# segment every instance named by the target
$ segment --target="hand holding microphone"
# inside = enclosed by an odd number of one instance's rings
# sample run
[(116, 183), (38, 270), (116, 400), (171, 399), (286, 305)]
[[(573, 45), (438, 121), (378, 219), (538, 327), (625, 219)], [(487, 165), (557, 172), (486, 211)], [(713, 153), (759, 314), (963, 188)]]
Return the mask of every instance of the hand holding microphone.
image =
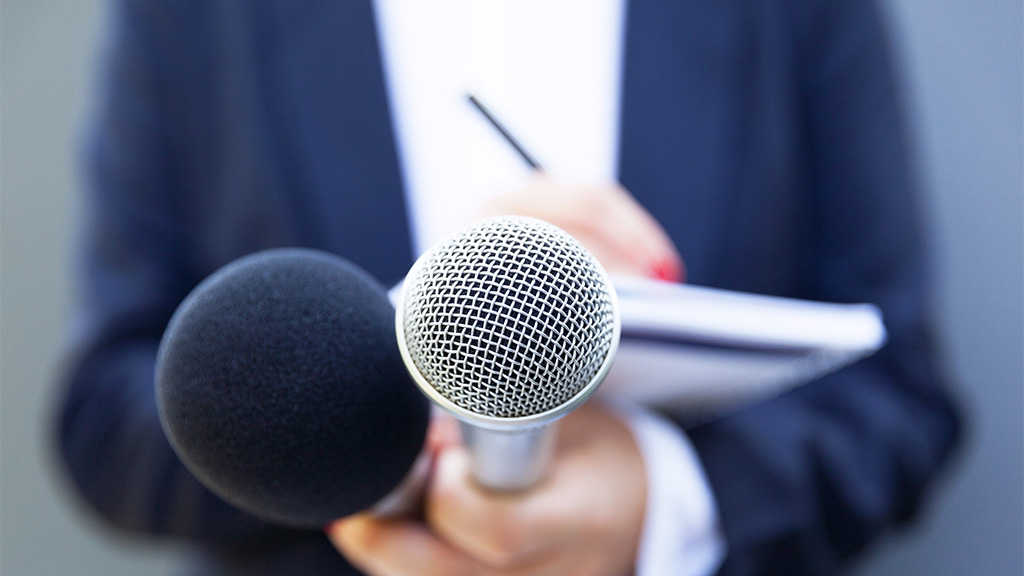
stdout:
[(646, 479), (642, 458), (626, 425), (598, 403), (588, 402), (561, 420), (552, 461), (543, 481), (526, 491), (502, 492), (482, 488), (472, 476), (471, 454), (462, 447), (450, 446), (440, 453), (425, 501), (426, 521), (358, 514), (335, 523), (327, 530), (332, 541), (349, 561), (371, 576), (475, 575), (561, 576), (568, 574), (596, 576), (619, 576), (633, 572), (646, 505)]
[[(598, 405), (580, 404), (597, 387), (614, 354), (619, 328), (614, 293), (601, 267), (577, 241), (555, 226), (530, 218), (505, 217), (485, 220), (449, 238), (424, 255), (408, 275), (396, 318), (401, 351), (421, 389), (437, 404), (461, 420), (467, 448), (451, 445), (441, 451), (425, 502), (426, 523), (361, 514), (334, 523), (327, 533), (349, 560), (370, 574), (623, 574), (632, 570), (644, 515), (646, 484), (642, 458), (625, 424)], [(551, 425), (561, 418), (557, 436)]]

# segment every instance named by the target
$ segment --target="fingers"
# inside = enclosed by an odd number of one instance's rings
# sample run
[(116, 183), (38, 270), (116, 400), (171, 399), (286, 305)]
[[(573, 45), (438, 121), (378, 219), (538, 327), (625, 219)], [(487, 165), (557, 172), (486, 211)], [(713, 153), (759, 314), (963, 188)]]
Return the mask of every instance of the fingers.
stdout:
[(682, 281), (682, 260), (672, 241), (659, 222), (621, 186), (587, 188), (580, 193), (590, 195), (589, 200), (601, 205), (593, 211), (592, 230), (608, 247), (618, 261), (630, 262), (640, 274), (665, 280)]
[(558, 457), (548, 477), (527, 492), (501, 493), (484, 490), (472, 480), (468, 452), (459, 445), (447, 445), (440, 452), (426, 503), (427, 524), (414, 520), (384, 519), (365, 514), (342, 519), (328, 528), (327, 535), (352, 564), (373, 576), (460, 574), (516, 576), (541, 576), (571, 573), (604, 576), (629, 573), (634, 565), (646, 500), (646, 481), (641, 458), (627, 427), (605, 411), (584, 405), (565, 418), (557, 444)]
[(481, 567), (472, 563), (470, 559), (433, 535), (426, 526), (415, 521), (379, 518), (369, 514), (358, 514), (335, 522), (327, 529), (327, 536), (352, 565), (373, 576), (442, 575), (461, 576), (481, 573)]
[(681, 282), (684, 272), (682, 260), (671, 239), (654, 217), (619, 185), (595, 186), (569, 186), (556, 183), (541, 175), (529, 187), (492, 199), (484, 207), (480, 215), (519, 214), (543, 219), (564, 229), (587, 247), (611, 273), (639, 275)]
[(429, 450), (433, 453), (438, 453), (446, 447), (460, 445), (461, 441), (461, 433), (458, 422), (454, 417), (440, 411), (435, 411), (432, 415), (427, 435), (426, 444)]
[(470, 459), (467, 450), (456, 448), (447, 450), (439, 456), (434, 480), (427, 503), (427, 520), (432, 529), (456, 547), (492, 568), (511, 569), (537, 563), (552, 551), (572, 540), (580, 530), (573, 525), (579, 518), (567, 512), (574, 504), (564, 500), (565, 494), (553, 489), (551, 477), (527, 492), (502, 493), (483, 489), (471, 478)]
[(594, 560), (605, 569), (618, 567), (627, 572), (633, 560), (643, 519), (646, 485), (642, 460), (627, 428), (605, 412), (584, 406), (562, 421), (564, 434), (559, 437), (556, 462), (547, 477), (527, 492), (501, 493), (482, 489), (472, 480), (468, 452), (463, 449), (449, 449), (440, 455), (427, 502), (427, 524), (442, 538), (489, 568), (505, 571), (527, 571), (526, 567), (555, 569), (559, 566), (582, 566)]

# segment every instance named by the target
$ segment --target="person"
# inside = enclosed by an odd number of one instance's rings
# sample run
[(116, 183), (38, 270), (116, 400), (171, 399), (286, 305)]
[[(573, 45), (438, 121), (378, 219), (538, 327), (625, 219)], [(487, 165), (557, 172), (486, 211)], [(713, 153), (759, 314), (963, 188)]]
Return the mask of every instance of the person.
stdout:
[[(416, 220), (432, 204), (412, 189), (426, 178), (406, 147), (419, 133), (403, 113), (415, 91), (395, 91), (390, 48), (384, 2), (145, 2), (122, 0), (114, 8), (99, 97), (87, 141), (86, 217), (80, 250), (80, 297), (57, 425), (61, 456), (82, 496), (115, 525), (130, 531), (181, 539), (195, 544), (197, 574), (346, 574), (358, 567), (372, 574), (586, 574), (657, 573), (660, 565), (645, 558), (653, 495), (667, 493), (658, 469), (682, 463), (668, 477), (693, 480), (677, 486), (681, 531), (658, 537), (693, 574), (835, 574), (887, 531), (913, 518), (957, 439), (960, 423), (938, 363), (929, 325), (926, 253), (895, 76), (879, 10), (870, 0), (682, 3), (632, 0), (622, 8), (621, 75), (612, 92), (614, 163), (605, 183), (566, 185), (552, 173), (479, 201), (471, 213), (511, 212), (541, 215), (578, 236), (610, 269), (634, 274), (681, 278), (700, 285), (826, 301), (876, 303), (885, 315), (890, 341), (875, 356), (791, 392), (696, 427), (670, 426), (657, 414), (591, 402), (564, 419), (551, 476), (535, 490), (509, 496), (486, 493), (469, 481), (466, 459), (449, 424), (439, 419), (430, 435), (437, 460), (422, 520), (355, 515), (320, 531), (276, 526), (235, 509), (208, 491), (182, 465), (163, 436), (154, 399), (153, 372), (157, 346), (170, 316), (189, 290), (221, 265), (259, 249), (289, 245), (323, 248), (344, 255), (388, 285), (401, 279), (422, 244), (440, 229)], [(644, 430), (671, 437), (669, 459), (651, 458)]]

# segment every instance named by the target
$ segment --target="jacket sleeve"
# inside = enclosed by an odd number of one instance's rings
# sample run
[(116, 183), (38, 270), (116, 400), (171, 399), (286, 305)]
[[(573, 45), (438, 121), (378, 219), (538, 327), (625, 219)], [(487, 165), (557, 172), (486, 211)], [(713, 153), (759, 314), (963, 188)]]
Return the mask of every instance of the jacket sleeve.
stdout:
[(160, 427), (154, 393), (154, 367), (159, 338), (177, 305), (202, 276), (189, 257), (189, 208), (179, 205), (174, 113), (166, 103), (173, 87), (163, 74), (168, 52), (158, 48), (178, 42), (173, 33), (183, 17), (159, 13), (158, 2), (117, 5), (110, 25), (98, 96), (85, 141), (85, 216), (80, 237), (77, 275), (79, 296), (59, 404), (57, 428), (59, 451), (74, 484), (87, 501), (116, 526), (135, 532), (181, 536), (197, 541), (242, 544), (257, 542), (281, 531), (229, 506), (200, 485), (175, 456)]
[(729, 549), (721, 574), (837, 574), (846, 560), (892, 527), (908, 520), (919, 507), (928, 486), (955, 443), (960, 424), (941, 373), (928, 322), (927, 259), (894, 75), (880, 14), (872, 1), (790, 2), (794, 51), (798, 63), (805, 137), (809, 153), (810, 259), (802, 265), (807, 285), (804, 297), (837, 302), (873, 302), (882, 309), (889, 336), (888, 344), (875, 356), (785, 395), (690, 431), (716, 496)]

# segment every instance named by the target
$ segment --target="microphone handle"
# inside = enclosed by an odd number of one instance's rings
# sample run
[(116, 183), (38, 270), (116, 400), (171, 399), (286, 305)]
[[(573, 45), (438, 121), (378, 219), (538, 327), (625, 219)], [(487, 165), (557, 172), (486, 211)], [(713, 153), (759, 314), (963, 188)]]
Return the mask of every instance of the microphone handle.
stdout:
[(478, 426), (462, 421), (461, 425), (463, 438), (471, 456), (472, 471), (475, 479), (486, 488), (498, 491), (518, 491), (528, 489), (540, 480), (547, 469), (553, 457), (557, 422), (522, 429), (498, 430)]

